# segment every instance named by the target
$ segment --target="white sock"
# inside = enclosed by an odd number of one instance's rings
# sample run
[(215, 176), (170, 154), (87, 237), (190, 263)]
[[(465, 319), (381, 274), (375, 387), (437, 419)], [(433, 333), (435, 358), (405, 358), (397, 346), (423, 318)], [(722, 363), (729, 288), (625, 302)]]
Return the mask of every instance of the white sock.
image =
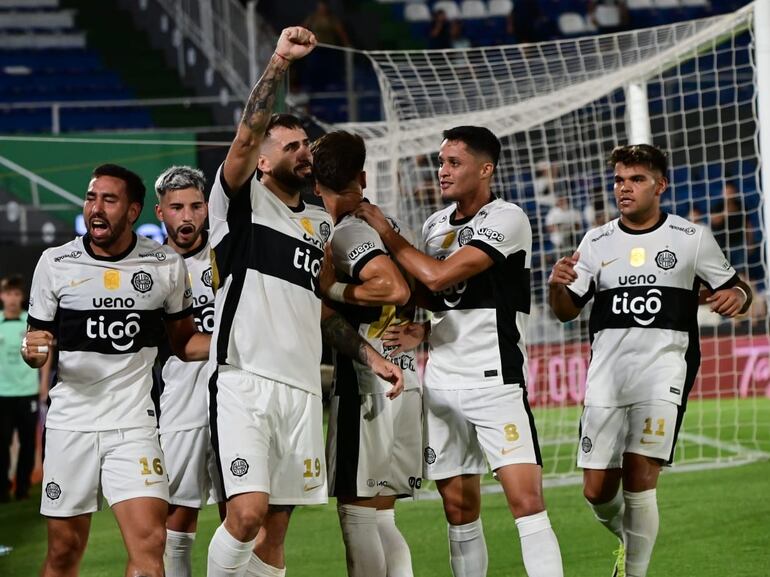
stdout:
[(164, 556), (165, 577), (191, 577), (192, 573), (191, 560), (191, 553), (196, 534), (195, 532), (189, 533), (176, 531), (167, 529), (167, 535)]
[(587, 500), (589, 505), (592, 509), (597, 520), (615, 535), (622, 542), (624, 541), (623, 532), (623, 519), (625, 508), (625, 502), (622, 491), (618, 491), (613, 499), (606, 503), (598, 504), (594, 504)]
[(385, 557), (387, 569), (387, 577), (413, 577), (413, 573), (410, 550), (406, 541), (396, 525), (395, 520), (395, 513), (394, 509), (385, 509), (376, 511), (378, 529)]
[(383, 547), (379, 534), (376, 509), (371, 507), (364, 507), (346, 504), (338, 504), (337, 508), (344, 541), (346, 549), (346, 558), (349, 577), (386, 577), (387, 569)]
[(563, 577), (563, 571), (559, 545), (546, 511), (542, 511), (535, 514), (520, 518), (515, 521), (520, 537), (523, 561), (528, 577)]
[(254, 546), (256, 539), (244, 543), (237, 540), (227, 531), (224, 525), (220, 525), (212, 538), (208, 551), (207, 577), (244, 577), (248, 561)]
[(481, 519), (462, 525), (448, 525), (448, 533), (450, 549), (450, 562), (454, 577), (486, 577), (488, 562), (488, 557)]
[(268, 564), (262, 560), (254, 553), (252, 553), (249, 559), (247, 568), (246, 577), (284, 577), (286, 573), (286, 568), (278, 568)]
[(626, 576), (631, 577), (644, 577), (647, 572), (659, 526), (659, 519), (656, 496), (656, 489), (634, 493), (626, 491), (623, 492), (625, 503), (624, 525), (626, 554)]

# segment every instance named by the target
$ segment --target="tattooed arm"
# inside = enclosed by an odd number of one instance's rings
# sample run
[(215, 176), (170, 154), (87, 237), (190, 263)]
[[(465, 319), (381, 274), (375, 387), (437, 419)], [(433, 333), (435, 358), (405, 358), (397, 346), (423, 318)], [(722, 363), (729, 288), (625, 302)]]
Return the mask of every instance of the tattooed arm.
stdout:
[(230, 147), (223, 168), (224, 177), (230, 191), (237, 191), (256, 170), (259, 154), (259, 147), (264, 138), (264, 133), (272, 113), (276, 96), (276, 92), (292, 61), (302, 58), (312, 51), (317, 41), (312, 32), (300, 27), (291, 27), (283, 30), (277, 43), (276, 48), (263, 74), (253, 89), (247, 102), (234, 140)]
[(393, 384), (393, 388), (385, 395), (392, 399), (396, 397), (403, 391), (403, 376), (400, 369), (382, 356), (354, 330), (346, 320), (338, 313), (329, 307), (323, 304), (321, 324), (323, 339), (330, 345), (336, 349), (338, 353), (348, 356), (368, 366), (377, 376)]

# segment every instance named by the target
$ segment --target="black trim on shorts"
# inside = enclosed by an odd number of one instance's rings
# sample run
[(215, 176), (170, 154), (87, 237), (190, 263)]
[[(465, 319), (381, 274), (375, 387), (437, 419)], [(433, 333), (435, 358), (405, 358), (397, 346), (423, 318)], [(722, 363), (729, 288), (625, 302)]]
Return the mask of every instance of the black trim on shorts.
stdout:
[(674, 460), (676, 445), (686, 409), (689, 395), (694, 385), (700, 365), (701, 360), (700, 343), (700, 334), (696, 319), (694, 318), (689, 332), (689, 340), (688, 347), (684, 356), (686, 364), (686, 373), (684, 385), (684, 389), (682, 393), (682, 400), (677, 410), (677, 417), (671, 451), (668, 459), (667, 464), (672, 464)]
[(209, 394), (209, 422), (210, 438), (216, 461), (216, 465), (219, 472), (219, 479), (211, 482), (219, 482), (221, 494), (225, 497), (225, 501), (229, 499), (225, 489), (224, 478), (224, 472), (221, 461), (218, 434), (217, 418), (218, 368), (217, 366), (213, 372), (208, 384)]
[(528, 395), (526, 386), (522, 382), (521, 386), (522, 392), (522, 399), (527, 416), (528, 414), (530, 428), (536, 460), (537, 464), (542, 467), (543, 463), (539, 443), (535, 420), (528, 401)]
[(354, 368), (350, 359), (337, 353), (337, 372), (335, 386), (335, 395), (339, 400), (337, 417), (336, 442), (335, 481), (331, 494), (335, 497), (350, 497), (357, 496), (357, 477), (359, 458), (361, 418), (361, 397), (358, 392), (358, 383)]

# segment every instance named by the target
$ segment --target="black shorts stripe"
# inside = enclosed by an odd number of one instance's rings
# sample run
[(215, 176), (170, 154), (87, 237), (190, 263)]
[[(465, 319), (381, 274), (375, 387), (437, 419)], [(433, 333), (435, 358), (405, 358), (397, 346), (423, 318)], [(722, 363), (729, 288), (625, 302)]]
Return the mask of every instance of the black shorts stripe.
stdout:
[(220, 492), (226, 499), (230, 499), (225, 490), (224, 481), (224, 469), (223, 471), (220, 455), (220, 447), (218, 435), (217, 407), (218, 379), (218, 369), (215, 369), (209, 381), (209, 425), (211, 441), (216, 460), (216, 464), (219, 474)]
[(528, 416), (529, 423), (536, 460), (537, 464), (542, 467), (543, 463), (540, 449), (538, 436), (534, 417), (529, 403), (527, 390), (525, 386), (521, 384), (522, 390), (522, 401), (526, 412)]
[(336, 397), (339, 399), (337, 421), (335, 476), (335, 484), (332, 492), (334, 497), (350, 497), (357, 496), (357, 476), (359, 457), (361, 414), (360, 415), (361, 397), (357, 394), (346, 394)]

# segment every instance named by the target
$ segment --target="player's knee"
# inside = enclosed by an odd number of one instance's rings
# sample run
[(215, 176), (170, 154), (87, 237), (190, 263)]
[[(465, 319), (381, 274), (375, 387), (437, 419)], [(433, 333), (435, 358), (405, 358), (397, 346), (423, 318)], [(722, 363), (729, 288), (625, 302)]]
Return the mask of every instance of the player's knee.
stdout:
[(542, 496), (538, 493), (533, 493), (529, 494), (520, 494), (509, 501), (509, 507), (515, 518), (519, 519), (525, 517), (539, 513), (545, 510), (545, 505)]
[(617, 493), (618, 487), (611, 487), (604, 485), (585, 485), (583, 488), (583, 493), (586, 500), (593, 505), (598, 505), (606, 503), (612, 500)]
[(240, 507), (227, 510), (226, 527), (233, 537), (243, 542), (249, 541), (255, 538), (264, 521), (267, 509), (266, 507), (259, 507), (249, 508)]
[(444, 512), (448, 523), (452, 525), (463, 525), (475, 521), (480, 516), (480, 504), (474, 500), (467, 500), (460, 497), (449, 497), (444, 500)]
[(55, 539), (49, 540), (47, 555), (47, 562), (50, 567), (60, 570), (71, 568), (77, 565), (82, 557), (86, 546), (86, 540), (80, 535), (74, 531), (65, 533), (61, 532)]
[(155, 526), (146, 528), (141, 537), (142, 549), (149, 553), (162, 556), (165, 547), (167, 532), (165, 526)]

